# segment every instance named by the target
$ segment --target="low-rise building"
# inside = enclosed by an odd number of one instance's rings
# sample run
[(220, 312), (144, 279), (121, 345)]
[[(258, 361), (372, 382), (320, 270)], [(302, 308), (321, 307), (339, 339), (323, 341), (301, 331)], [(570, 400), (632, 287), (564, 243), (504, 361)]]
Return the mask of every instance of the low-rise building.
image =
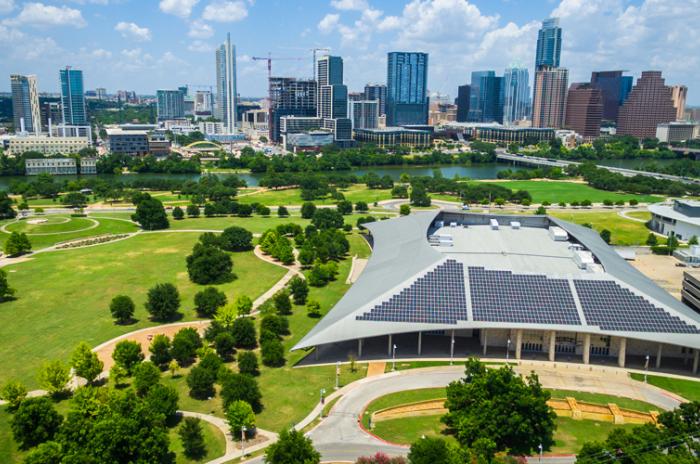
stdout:
[(144, 130), (126, 130), (119, 128), (111, 128), (106, 129), (108, 142), (107, 146), (110, 153), (115, 153), (131, 155), (136, 155), (138, 156), (148, 154), (150, 150), (148, 132)]
[(282, 134), (283, 145), (285, 150), (296, 152), (303, 151), (318, 151), (324, 146), (329, 145), (334, 143), (333, 134), (327, 131), (316, 130), (314, 131), (286, 134)]
[(671, 122), (658, 125), (656, 131), (656, 137), (659, 141), (664, 143), (681, 142), (693, 139), (695, 136), (696, 128), (696, 124), (687, 122)]
[(76, 160), (73, 158), (33, 158), (25, 160), (25, 171), (27, 176), (32, 176), (41, 174), (64, 175), (73, 175), (77, 174)]
[(431, 133), (427, 131), (408, 129), (401, 127), (385, 127), (387, 128), (367, 129), (359, 129), (355, 131), (355, 137), (358, 142), (371, 143), (380, 147), (395, 146), (401, 145), (401, 146), (424, 147), (430, 146), (431, 142)]
[(661, 234), (668, 236), (672, 234), (681, 240), (687, 240), (694, 236), (700, 237), (700, 201), (680, 199), (675, 199), (672, 204), (664, 203), (651, 204), (647, 207), (652, 214), (652, 218), (649, 224), (651, 229)]
[(78, 153), (81, 149), (89, 147), (89, 140), (85, 137), (59, 137), (37, 136), (19, 136), (9, 139), (8, 154), (13, 155), (17, 155), (31, 151), (41, 153), (45, 155), (66, 154), (73, 154)]
[(83, 175), (97, 174), (97, 167), (96, 169), (97, 158), (91, 157), (80, 158), (80, 174)]
[(531, 142), (550, 141), (555, 137), (555, 130), (551, 128), (517, 127), (492, 127), (475, 127), (472, 132), (472, 138), (493, 143), (517, 143), (522, 144), (527, 141)]
[(696, 271), (692, 272), (684, 271), (681, 294), (681, 298), (683, 302), (697, 312), (700, 313), (700, 273)]

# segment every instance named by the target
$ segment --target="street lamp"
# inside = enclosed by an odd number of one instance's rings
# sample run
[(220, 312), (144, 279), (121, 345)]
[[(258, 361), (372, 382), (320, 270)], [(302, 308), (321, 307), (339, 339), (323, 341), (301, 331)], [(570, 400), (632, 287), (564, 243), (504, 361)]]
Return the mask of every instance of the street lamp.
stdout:
[(241, 425), (241, 450), (242, 456), (245, 456), (245, 434), (247, 430), (247, 428), (244, 424), (242, 427)]
[(644, 378), (644, 382), (647, 383), (647, 377), (649, 365), (650, 357), (648, 354), (645, 357), (645, 369)]
[(321, 388), (320, 391), (320, 401), (321, 405), (324, 405), (325, 403), (325, 396), (326, 390), (323, 388)]
[(339, 388), (340, 367), (341, 364), (340, 361), (337, 361), (336, 366), (336, 375), (335, 390), (338, 390)]
[(511, 339), (509, 337), (507, 340), (507, 345), (506, 360), (508, 363), (509, 359), (509, 352), (511, 343)]
[(453, 365), (453, 363), (454, 349), (455, 341), (453, 337), (451, 340), (451, 344), (450, 361), (450, 365)]
[(392, 371), (395, 371), (395, 365), (396, 353), (397, 345), (395, 344), (393, 345), (392, 356)]

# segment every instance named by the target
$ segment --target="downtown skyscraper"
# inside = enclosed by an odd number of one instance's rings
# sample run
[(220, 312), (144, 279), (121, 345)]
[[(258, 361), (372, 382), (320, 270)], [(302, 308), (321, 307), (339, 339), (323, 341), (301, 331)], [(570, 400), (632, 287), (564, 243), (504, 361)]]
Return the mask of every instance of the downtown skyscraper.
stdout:
[(62, 113), (64, 125), (75, 126), (82, 126), (87, 125), (87, 115), (84, 94), (83, 74), (81, 70), (73, 69), (69, 66), (60, 70), (61, 98)]
[(559, 67), (562, 41), (562, 31), (560, 27), (558, 18), (550, 18), (544, 20), (538, 34), (536, 58), (534, 90), (532, 110), (532, 126), (540, 128), (553, 128), (558, 129), (563, 127), (566, 107), (566, 100), (568, 84), (568, 69)]
[(13, 113), (13, 120), (16, 132), (22, 131), (39, 135), (41, 132), (41, 113), (40, 109), (36, 76), (32, 75), (10, 75)]
[(429, 106), (427, 88), (428, 64), (428, 54), (419, 52), (389, 52), (387, 60), (387, 93), (386, 126), (418, 125), (427, 124)]
[(624, 76), (622, 71), (596, 71), (592, 72), (590, 82), (593, 87), (598, 88), (602, 92), (603, 108), (602, 119), (611, 122), (617, 122), (620, 108), (627, 98), (633, 86), (633, 76)]
[(316, 73), (318, 88), (317, 97), (318, 101), (317, 108), (317, 116), (322, 122), (323, 128), (332, 132), (335, 142), (352, 140), (352, 123), (348, 116), (348, 95), (347, 86), (343, 84), (343, 59), (338, 56), (324, 56), (318, 59), (316, 66)]
[(552, 67), (559, 67), (560, 63), (562, 40), (562, 30), (559, 26), (559, 18), (548, 18), (543, 21), (542, 26), (538, 32), (538, 37), (536, 51), (535, 70), (545, 66)]
[(234, 134), (236, 131), (237, 107), (236, 67), (235, 46), (231, 44), (229, 32), (225, 41), (216, 51), (216, 81), (217, 89), (215, 114), (216, 118), (223, 122), (228, 134)]
[(503, 91), (504, 95), (503, 108), (503, 125), (512, 125), (518, 121), (529, 117), (531, 104), (530, 96), (529, 75), (528, 69), (514, 66), (505, 70), (503, 78)]

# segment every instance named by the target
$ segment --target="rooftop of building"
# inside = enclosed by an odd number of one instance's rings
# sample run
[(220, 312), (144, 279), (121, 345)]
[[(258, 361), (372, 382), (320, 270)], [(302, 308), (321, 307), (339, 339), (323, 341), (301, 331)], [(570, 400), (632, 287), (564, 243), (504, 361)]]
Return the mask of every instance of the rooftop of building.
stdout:
[(359, 128), (354, 130), (357, 132), (386, 133), (396, 132), (413, 133), (429, 133), (425, 130), (415, 129), (397, 126), (388, 126), (390, 127), (374, 128)]
[(148, 136), (148, 130), (136, 129), (125, 129), (120, 127), (118, 128), (109, 128), (105, 129), (108, 137), (112, 136), (125, 135), (139, 135)]

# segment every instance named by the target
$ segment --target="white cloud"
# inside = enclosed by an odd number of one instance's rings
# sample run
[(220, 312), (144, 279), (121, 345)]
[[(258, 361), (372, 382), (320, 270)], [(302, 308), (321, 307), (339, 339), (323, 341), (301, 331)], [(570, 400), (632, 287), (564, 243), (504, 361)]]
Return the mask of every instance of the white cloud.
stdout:
[(335, 8), (339, 10), (358, 10), (360, 11), (368, 8), (369, 6), (367, 0), (332, 0), (331, 5)]
[(12, 25), (52, 26), (71, 26), (80, 28), (86, 26), (86, 22), (82, 16), (81, 11), (64, 6), (58, 7), (41, 3), (25, 3), (17, 18), (6, 20), (5, 23)]
[(318, 24), (318, 29), (323, 33), (329, 33), (334, 31), (339, 24), (340, 16), (339, 14), (326, 14), (321, 20)]
[(132, 22), (120, 22), (115, 26), (115, 30), (121, 33), (122, 37), (131, 39), (142, 42), (149, 41), (151, 40), (151, 31), (145, 27), (141, 27), (136, 24)]
[(15, 4), (14, 0), (0, 0), (0, 14), (6, 14), (10, 12), (15, 8)]
[(194, 38), (201, 39), (205, 39), (209, 38), (213, 36), (214, 32), (213, 28), (208, 24), (200, 20), (194, 20), (190, 25), (189, 34), (188, 32), (189, 37)]
[(165, 13), (185, 18), (189, 17), (191, 13), (193, 8), (200, 0), (161, 0), (159, 4), (159, 9)]
[(187, 47), (189, 51), (201, 53), (208, 53), (213, 51), (214, 47), (208, 43), (201, 40), (195, 40), (190, 43)]
[(220, 22), (234, 22), (239, 21), (247, 17), (248, 11), (246, 3), (240, 0), (233, 1), (223, 0), (215, 0), (215, 1), (206, 6), (201, 17), (206, 20)]
[(112, 57), (112, 53), (110, 51), (100, 48), (99, 48), (89, 52), (89, 54), (90, 58), (97, 59), (108, 59)]

